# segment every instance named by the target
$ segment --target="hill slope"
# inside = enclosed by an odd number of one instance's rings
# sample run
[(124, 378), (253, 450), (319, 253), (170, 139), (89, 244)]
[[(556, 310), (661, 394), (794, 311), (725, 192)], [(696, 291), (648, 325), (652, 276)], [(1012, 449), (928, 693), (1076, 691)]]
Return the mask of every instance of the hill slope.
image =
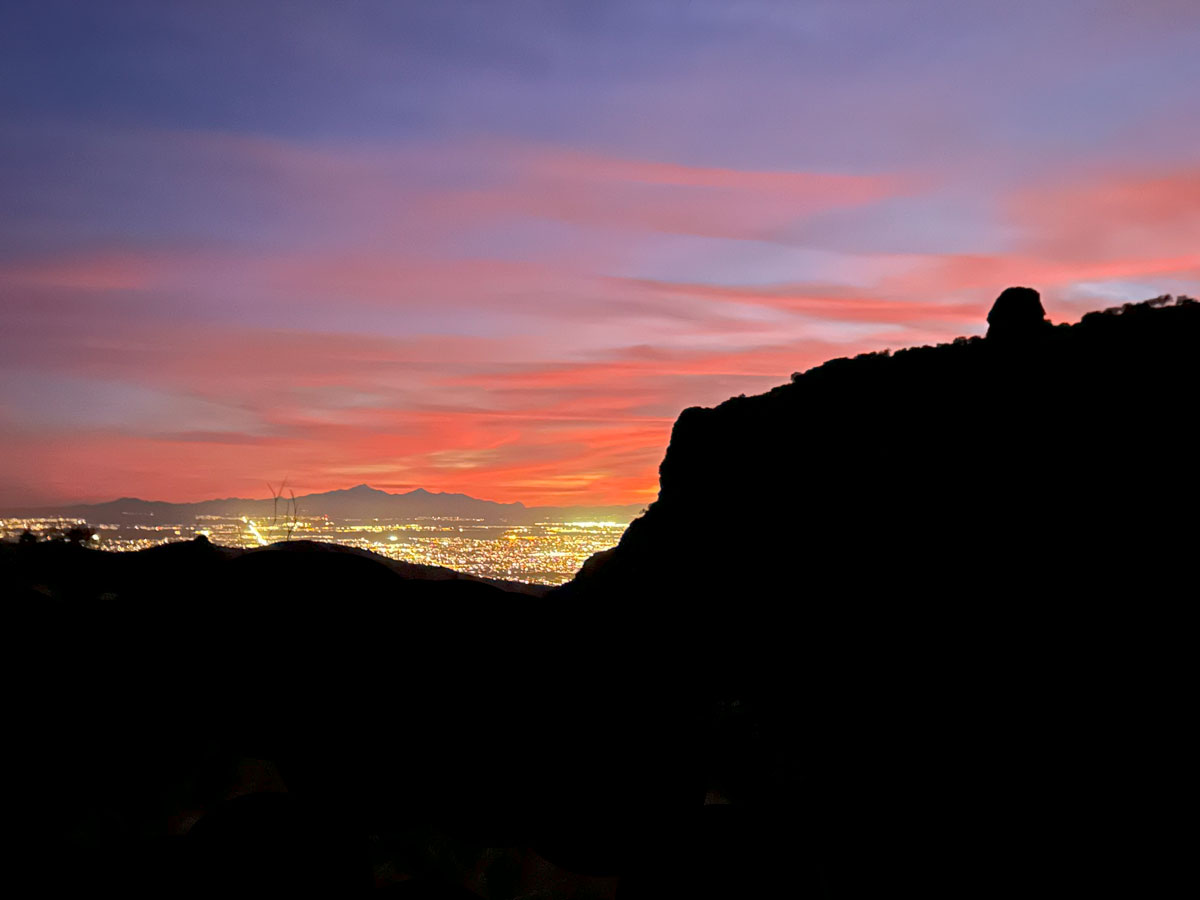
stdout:
[[(1088, 314), (1076, 326), (1042, 324), (1014, 337), (960, 338), (953, 343), (830, 361), (761, 396), (732, 398), (714, 409), (689, 408), (678, 417), (660, 472), (660, 498), (628, 530), (616, 550), (587, 568), (565, 592), (571, 594), (620, 583), (737, 582), (792, 571), (806, 580), (831, 573), (832, 560), (861, 562), (838, 579), (844, 589), (862, 578), (896, 586), (905, 578), (945, 579), (964, 572), (1012, 580), (1019, 572), (1071, 554), (1104, 555), (1099, 546), (1169, 540), (1174, 532), (1156, 515), (1183, 508), (1195, 481), (1187, 476), (1200, 354), (1200, 304), (1182, 297), (1178, 303), (1159, 300)], [(888, 573), (866, 572), (886, 559)]]
[(10, 806), (27, 844), (18, 855), (65, 885), (87, 889), (108, 880), (158, 896), (164, 884), (213, 894), (230, 874), (342, 897), (391, 871), (411, 896), (444, 896), (453, 883), (485, 896), (612, 896), (613, 882), (581, 884), (583, 876), (619, 876), (618, 898), (747, 896), (876, 897), (1087, 894), (1167, 895), (1168, 858), (1183, 841), (1170, 814), (1183, 798), (1187, 635), (1180, 612), (1194, 596), (1194, 527), (1197, 492), (1190, 432), (1198, 379), (1199, 304), (1154, 302), (1088, 316), (1076, 326), (1049, 326), (1025, 293), (997, 304), (989, 338), (830, 362), (767, 394), (681, 414), (661, 469), (661, 497), (613, 549), (590, 563), (571, 584), (536, 598), (303, 543), (236, 554), (195, 541), (114, 558), (75, 546), (0, 547), (0, 587), (9, 601), (12, 666), (34, 689), (17, 689), (9, 718), (21, 767)]
[(1140, 790), (1171, 792), (1178, 787), (1179, 604), (1194, 593), (1195, 511), (1199, 497), (1193, 429), (1200, 372), (1200, 303), (1167, 298), (1086, 315), (1076, 326), (1049, 324), (1033, 291), (1010, 288), (994, 307), (988, 337), (828, 362), (761, 396), (734, 398), (713, 409), (689, 408), (679, 417), (660, 471), (660, 498), (629, 528), (617, 548), (597, 556), (551, 597), (586, 608), (618, 634), (636, 628), (639, 642), (679, 677), (736, 700), (748, 723), (742, 736), (713, 750), (708, 778), (778, 823), (803, 810), (839, 897), (973, 893), (1003, 883), (1024, 892), (1032, 885), (1145, 887), (1155, 846), (1179, 839), (1159, 830), (1165, 810)]

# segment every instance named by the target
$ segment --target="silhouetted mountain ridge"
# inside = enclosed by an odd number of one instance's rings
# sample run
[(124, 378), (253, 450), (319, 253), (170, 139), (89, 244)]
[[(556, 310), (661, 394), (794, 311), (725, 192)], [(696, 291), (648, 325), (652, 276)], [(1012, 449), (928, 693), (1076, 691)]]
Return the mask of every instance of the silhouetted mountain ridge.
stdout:
[[(1073, 326), (1047, 324), (1035, 291), (1017, 288), (1000, 295), (986, 337), (828, 362), (765, 394), (683, 411), (660, 469), (660, 497), (612, 550), (593, 558), (571, 583), (538, 598), (465, 579), (416, 579), (371, 555), (295, 543), (239, 553), (193, 541), (120, 556), (59, 543), (0, 546), (0, 584), (10, 597), (11, 662), (38, 690), (14, 690), (10, 726), (22, 765), (8, 806), (41, 870), (80, 890), (111, 882), (160, 897), (164, 884), (205, 897), (251, 876), (336, 897), (370, 890), (373, 874), (403, 877), (398, 894), (444, 897), (467, 882), (487, 897), (612, 895), (612, 885), (573, 885), (565, 872), (618, 877), (617, 899), (799, 896), (851, 900), (886, 897), (1171, 896), (1170, 856), (1188, 857), (1178, 810), (1190, 808), (1191, 608), (1195, 591), (1195, 399), (1200, 382), (1200, 304), (1162, 299), (1089, 315)], [(286, 795), (246, 787), (246, 770), (269, 767)], [(529, 870), (546, 873), (538, 892), (516, 888)], [(376, 502), (373, 489), (360, 485), (341, 494)]]
[[(945, 514), (954, 498), (972, 502), (985, 487), (999, 491), (997, 513), (1010, 513), (1018, 497), (1068, 495), (1080, 508), (1095, 506), (1117, 481), (1118, 466), (1144, 461), (1139, 477), (1176, 471), (1148, 450), (1158, 440), (1160, 453), (1184, 456), (1191, 445), (1187, 387), (1196, 384), (1199, 304), (1192, 299), (1164, 297), (1087, 314), (1076, 325), (1052, 325), (1042, 319), (1036, 292), (1031, 292), (1038, 312), (1021, 328), (992, 337), (957, 338), (953, 343), (869, 353), (825, 362), (762, 395), (734, 397), (713, 408), (689, 407), (678, 416), (660, 471), (660, 496), (630, 528), (609, 558), (589, 572), (636, 566), (638, 580), (654, 573), (677, 580), (693, 560), (705, 580), (722, 567), (710, 554), (704, 538), (706, 522), (724, 523), (723, 537), (733, 548), (743, 542), (728, 533), (738, 520), (766, 538), (760, 549), (803, 548), (802, 535), (824, 546), (829, 528), (865, 530), (875, 539), (882, 519), (863, 519), (861, 506), (892, 508), (891, 517), (918, 512), (910, 505), (923, 495), (930, 506), (920, 517)], [(586, 588), (587, 577), (559, 590), (569, 593)], [(1054, 484), (1047, 475), (1053, 468), (1065, 479)]]
[(598, 555), (550, 598), (575, 609), (612, 642), (625, 635), (677, 681), (734, 701), (746, 721), (738, 736), (712, 737), (709, 779), (784, 829), (799, 814), (810, 824), (791, 833), (820, 858), (833, 897), (1122, 890), (1131, 895), (1162, 892), (1159, 848), (1179, 842), (1165, 800), (1182, 782), (1183, 612), (1195, 591), (1193, 518), (1200, 500), (1194, 430), (1200, 374), (1200, 303), (1166, 297), (1085, 315), (1076, 325), (1047, 323), (1035, 290), (1006, 290), (992, 311), (988, 337), (831, 360), (764, 394), (682, 412), (660, 467), (660, 496), (611, 550)]
[[(521, 502), (503, 503), (475, 498), (462, 493), (432, 492), (419, 488), (403, 493), (392, 493), (361, 484), (350, 488), (296, 496), (295, 501), (302, 516), (328, 516), (336, 518), (424, 518), (435, 517), (477, 519), (498, 523), (529, 524), (539, 521), (592, 520), (629, 521), (644, 508), (638, 505), (610, 506), (528, 507)], [(142, 516), (175, 522), (188, 521), (200, 515), (248, 516), (269, 516), (278, 511), (273, 499), (228, 498), (182, 503), (124, 497), (113, 501), (94, 504), (74, 504), (13, 510), (12, 515), (39, 516), (62, 515), (82, 518), (95, 522)]]

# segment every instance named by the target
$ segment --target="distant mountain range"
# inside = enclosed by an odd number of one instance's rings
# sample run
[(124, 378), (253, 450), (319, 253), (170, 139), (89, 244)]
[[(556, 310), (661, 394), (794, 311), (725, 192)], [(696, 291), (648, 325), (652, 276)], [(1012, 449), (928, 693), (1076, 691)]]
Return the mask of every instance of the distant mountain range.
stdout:
[[(528, 507), (519, 502), (505, 503), (478, 499), (461, 493), (430, 492), (420, 488), (406, 493), (391, 493), (362, 484), (352, 488), (297, 496), (295, 500), (301, 517), (327, 516), (339, 519), (454, 517), (499, 523), (528, 524), (541, 521), (607, 521), (630, 522), (644, 509), (643, 505), (602, 506)], [(31, 508), (10, 511), (11, 515), (36, 516), (60, 515), (82, 518), (94, 523), (114, 522), (135, 517), (173, 522), (186, 522), (203, 515), (268, 516), (276, 512), (276, 501), (269, 499), (225, 498), (186, 503), (174, 503), (127, 497), (103, 503)], [(277, 512), (284, 513), (284, 502), (281, 498)]]

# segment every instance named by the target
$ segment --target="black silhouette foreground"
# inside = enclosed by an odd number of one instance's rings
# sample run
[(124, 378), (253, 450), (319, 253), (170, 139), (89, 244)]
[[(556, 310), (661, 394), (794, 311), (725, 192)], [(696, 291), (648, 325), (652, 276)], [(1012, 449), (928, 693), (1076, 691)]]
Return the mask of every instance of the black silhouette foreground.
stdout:
[(11, 770), (9, 816), (22, 835), (20, 857), (45, 885), (66, 890), (211, 896), (229, 893), (515, 898), (1023, 896), (1161, 895), (1185, 841), (1176, 816), (1190, 807), (1187, 607), (1194, 602), (1197, 489), (1194, 438), (1200, 303), (1163, 299), (1087, 315), (1077, 326), (1049, 325), (1035, 291), (1015, 287), (996, 301), (987, 338), (831, 361), (766, 394), (682, 413), (661, 468), (661, 497), (612, 550), (593, 558), (572, 583), (537, 598), (475, 581), (412, 579), (368, 556), (297, 544), (238, 554), (194, 541), (122, 558), (71, 544), (13, 543), (0, 548), (9, 620)]

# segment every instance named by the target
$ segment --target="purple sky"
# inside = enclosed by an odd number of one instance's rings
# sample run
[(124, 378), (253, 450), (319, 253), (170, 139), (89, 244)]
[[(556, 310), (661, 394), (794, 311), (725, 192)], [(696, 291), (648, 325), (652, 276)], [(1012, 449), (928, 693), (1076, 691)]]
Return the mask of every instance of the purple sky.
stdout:
[(492, 499), (547, 503), (651, 501), (671, 422), (682, 408), (765, 389), (829, 357), (981, 333), (989, 302), (1010, 283), (1038, 287), (1053, 320), (1072, 321), (1088, 310), (1165, 293), (1200, 293), (1200, 3), (1189, 0), (1035, 2), (767, 2), (763, 0), (607, 0), (601, 2), (0, 2), (0, 504), (13, 505), (133, 494), (179, 500), (262, 493), (267, 479), (314, 491), (365, 482), (389, 489), (459, 490)]

